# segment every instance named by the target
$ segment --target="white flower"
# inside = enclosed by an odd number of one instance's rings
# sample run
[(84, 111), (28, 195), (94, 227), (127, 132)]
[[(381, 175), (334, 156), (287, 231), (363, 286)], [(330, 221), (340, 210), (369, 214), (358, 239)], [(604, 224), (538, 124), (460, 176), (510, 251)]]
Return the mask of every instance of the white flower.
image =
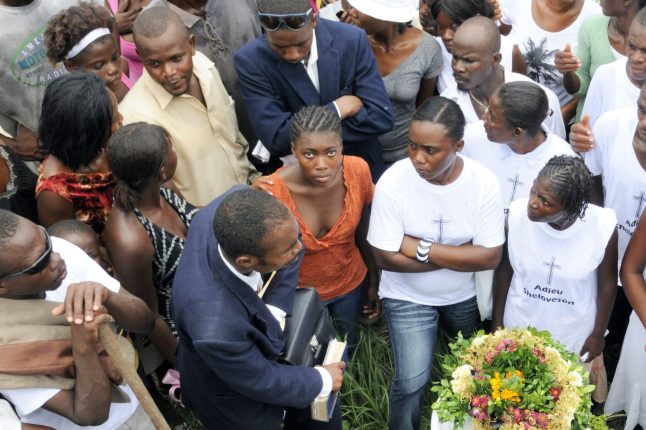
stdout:
[(454, 393), (459, 395), (463, 395), (469, 393), (471, 389), (472, 383), (472, 377), (471, 372), (473, 368), (469, 365), (462, 365), (455, 369), (452, 375), (451, 387)]
[(474, 347), (478, 347), (482, 345), (483, 344), (485, 340), (485, 336), (479, 336), (474, 339), (473, 338), (472, 344)]
[(581, 387), (583, 384), (583, 380), (581, 374), (573, 371), (568, 374), (568, 382), (573, 386), (577, 387)]

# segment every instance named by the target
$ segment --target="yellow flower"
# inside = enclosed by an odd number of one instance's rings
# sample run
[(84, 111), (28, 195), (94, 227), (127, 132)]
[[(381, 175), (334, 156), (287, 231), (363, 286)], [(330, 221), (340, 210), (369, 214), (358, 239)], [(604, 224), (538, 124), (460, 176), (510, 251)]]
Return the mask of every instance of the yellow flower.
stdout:
[(520, 400), (519, 394), (513, 391), (507, 389), (503, 389), (501, 395), (501, 396), (503, 400), (507, 400), (518, 403)]

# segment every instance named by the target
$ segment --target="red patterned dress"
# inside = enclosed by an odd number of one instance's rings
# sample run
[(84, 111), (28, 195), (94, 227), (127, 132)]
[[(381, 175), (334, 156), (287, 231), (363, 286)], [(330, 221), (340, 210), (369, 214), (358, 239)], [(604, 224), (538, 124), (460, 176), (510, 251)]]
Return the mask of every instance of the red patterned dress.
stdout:
[(113, 205), (113, 194), (114, 182), (112, 173), (108, 172), (102, 173), (77, 173), (63, 172), (44, 178), (42, 174), (42, 165), (36, 188), (36, 198), (44, 190), (54, 193), (72, 204), (75, 210), (76, 219), (89, 225), (99, 234), (103, 232), (109, 212)]

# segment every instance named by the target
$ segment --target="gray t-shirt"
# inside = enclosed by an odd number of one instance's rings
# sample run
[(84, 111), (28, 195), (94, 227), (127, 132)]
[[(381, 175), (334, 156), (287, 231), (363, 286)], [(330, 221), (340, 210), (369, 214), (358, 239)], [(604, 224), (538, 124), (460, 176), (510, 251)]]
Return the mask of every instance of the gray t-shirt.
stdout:
[[(71, 6), (80, 4), (80, 0), (35, 0), (26, 6), (16, 7), (0, 6), (0, 55), (0, 126), (14, 137), (18, 123), (33, 131), (37, 130), (44, 90), (48, 83), (65, 73), (63, 64), (52, 66), (47, 58), (43, 34), (48, 20), (58, 12)], [(101, 0), (89, 0), (92, 4), (103, 5)]]
[(422, 80), (438, 76), (442, 69), (443, 60), (440, 46), (434, 38), (425, 32), (416, 50), (393, 72), (383, 78), (386, 90), (391, 100), (395, 119), (393, 129), (379, 138), (382, 148), (384, 161), (393, 162), (407, 157), (406, 147), (408, 140), (408, 130), (411, 119), (416, 109), (416, 101), (420, 86)]

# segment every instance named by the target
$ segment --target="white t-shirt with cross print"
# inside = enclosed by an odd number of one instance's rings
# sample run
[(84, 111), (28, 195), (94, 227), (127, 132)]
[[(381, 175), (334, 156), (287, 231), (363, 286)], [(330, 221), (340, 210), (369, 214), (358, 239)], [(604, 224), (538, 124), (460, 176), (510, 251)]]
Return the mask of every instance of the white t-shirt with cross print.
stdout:
[(530, 221), (527, 214), (528, 199), (518, 199), (509, 206), (507, 242), (510, 262), (514, 272), (506, 301), (503, 321), (505, 328), (525, 328), (529, 326), (550, 331), (554, 339), (565, 344), (568, 349), (578, 354), (584, 342), (593, 330), (596, 313), (597, 281), (597, 268), (603, 259), (606, 247), (616, 225), (616, 216), (612, 209), (589, 205), (583, 219), (578, 219), (570, 228), (558, 231), (546, 223)]

